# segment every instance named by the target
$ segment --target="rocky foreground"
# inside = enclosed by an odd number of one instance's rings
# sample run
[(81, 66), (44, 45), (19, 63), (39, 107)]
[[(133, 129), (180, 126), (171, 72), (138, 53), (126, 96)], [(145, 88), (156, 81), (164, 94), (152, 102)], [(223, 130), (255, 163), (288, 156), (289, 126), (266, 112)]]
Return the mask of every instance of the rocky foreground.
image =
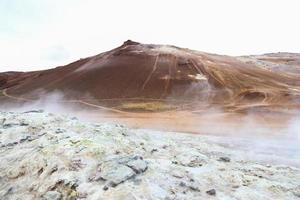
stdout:
[(213, 142), (205, 136), (156, 132), (148, 130), (131, 130), (121, 125), (109, 124), (100, 124), (81, 122), (77, 119), (59, 115), (55, 115), (39, 111), (31, 111), (23, 113), (0, 112), (0, 199), (45, 199), (49, 200), (70, 199), (167, 199), (264, 199), (300, 199), (300, 168), (276, 164), (270, 164), (255, 160), (255, 158), (247, 159), (247, 152)]

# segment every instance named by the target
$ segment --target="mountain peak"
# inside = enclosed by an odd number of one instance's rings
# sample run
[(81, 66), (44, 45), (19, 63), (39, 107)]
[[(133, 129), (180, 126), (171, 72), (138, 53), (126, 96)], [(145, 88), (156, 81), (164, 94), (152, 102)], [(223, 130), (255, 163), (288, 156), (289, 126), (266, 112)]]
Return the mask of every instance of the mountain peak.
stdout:
[(129, 39), (125, 41), (122, 46), (136, 45), (141, 44), (138, 42), (133, 41)]

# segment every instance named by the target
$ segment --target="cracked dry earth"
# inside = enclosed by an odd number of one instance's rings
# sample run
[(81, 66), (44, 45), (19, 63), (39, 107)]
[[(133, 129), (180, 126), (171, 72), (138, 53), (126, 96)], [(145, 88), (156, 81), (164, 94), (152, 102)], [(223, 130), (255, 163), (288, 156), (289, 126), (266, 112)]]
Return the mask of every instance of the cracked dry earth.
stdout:
[(0, 112), (0, 199), (45, 199), (49, 200), (70, 199), (118, 199), (122, 200), (141, 199), (253, 199), (300, 199), (300, 169), (296, 167), (264, 163), (246, 159), (247, 152), (218, 144), (211, 141), (205, 136), (157, 132), (149, 130), (134, 130), (115, 124), (100, 124), (81, 122), (75, 118), (47, 113), (40, 111), (32, 111), (24, 113)]

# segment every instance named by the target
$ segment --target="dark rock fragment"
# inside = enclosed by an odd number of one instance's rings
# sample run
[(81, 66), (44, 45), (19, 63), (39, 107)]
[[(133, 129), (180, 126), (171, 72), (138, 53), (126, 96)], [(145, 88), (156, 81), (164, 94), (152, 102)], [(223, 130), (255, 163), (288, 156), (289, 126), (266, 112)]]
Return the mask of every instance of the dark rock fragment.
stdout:
[(213, 196), (217, 195), (216, 194), (216, 190), (215, 189), (211, 189), (211, 190), (206, 191), (207, 194)]

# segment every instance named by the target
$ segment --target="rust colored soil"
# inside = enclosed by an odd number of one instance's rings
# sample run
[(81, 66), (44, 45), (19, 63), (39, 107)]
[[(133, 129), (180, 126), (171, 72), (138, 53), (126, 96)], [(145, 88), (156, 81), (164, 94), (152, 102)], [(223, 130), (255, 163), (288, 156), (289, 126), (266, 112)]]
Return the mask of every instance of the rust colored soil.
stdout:
[(165, 45), (142, 44), (130, 41), (126, 41), (122, 46), (107, 52), (80, 60), (70, 64), (52, 69), (32, 72), (8, 72), (0, 74), (0, 89), (2, 89), (2, 96), (1, 101), (9, 101), (13, 99), (19, 101), (34, 101), (42, 98), (47, 99), (49, 95), (58, 93), (63, 95), (63, 99), (58, 100), (62, 102), (76, 103), (94, 108), (108, 110), (118, 113), (163, 112), (178, 111), (201, 112), (213, 108), (218, 108), (225, 112), (234, 112), (241, 113), (256, 110), (299, 109), (300, 81), (300, 75), (299, 71), (300, 56), (296, 54), (282, 53), (257, 56), (232, 57), (201, 52)]

